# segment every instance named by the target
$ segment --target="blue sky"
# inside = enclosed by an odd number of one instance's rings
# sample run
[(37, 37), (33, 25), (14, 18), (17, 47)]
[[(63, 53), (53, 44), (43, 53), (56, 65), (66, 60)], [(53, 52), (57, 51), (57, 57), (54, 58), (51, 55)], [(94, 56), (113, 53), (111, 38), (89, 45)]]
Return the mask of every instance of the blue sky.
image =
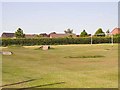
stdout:
[(2, 32), (14, 32), (18, 29), (16, 28), (21, 28), (23, 29), (25, 33), (49, 33), (54, 31), (58, 33), (64, 33), (64, 30), (68, 28), (70, 28), (74, 30), (74, 33), (80, 34), (80, 32), (84, 29), (89, 33), (94, 34), (97, 29), (100, 28), (102, 28), (104, 32), (105, 31), (109, 29), (110, 29), (110, 31), (114, 28), (118, 26), (118, 3), (116, 2), (3, 2), (2, 5)]

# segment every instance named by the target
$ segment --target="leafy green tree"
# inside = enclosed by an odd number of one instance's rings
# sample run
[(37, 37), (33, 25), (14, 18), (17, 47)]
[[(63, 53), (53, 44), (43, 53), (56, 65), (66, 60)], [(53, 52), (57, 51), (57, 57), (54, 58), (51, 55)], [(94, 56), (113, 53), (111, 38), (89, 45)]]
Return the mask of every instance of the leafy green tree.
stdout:
[(109, 28), (106, 32), (107, 35), (111, 34), (110, 33)]
[(109, 29), (105, 32), (108, 34), (110, 33)]
[(64, 31), (66, 34), (72, 34), (73, 33), (73, 29), (68, 29)]
[(105, 34), (102, 29), (103, 28), (99, 28), (95, 33), (94, 36), (105, 36)]
[(117, 37), (119, 37), (119, 41), (120, 39), (120, 34), (116, 34), (112, 36)]
[(89, 35), (88, 34), (85, 30), (83, 30), (80, 35), (81, 37), (85, 37)]
[(24, 38), (25, 36), (25, 34), (24, 34), (22, 29), (20, 28), (19, 27), (15, 33), (16, 38)]

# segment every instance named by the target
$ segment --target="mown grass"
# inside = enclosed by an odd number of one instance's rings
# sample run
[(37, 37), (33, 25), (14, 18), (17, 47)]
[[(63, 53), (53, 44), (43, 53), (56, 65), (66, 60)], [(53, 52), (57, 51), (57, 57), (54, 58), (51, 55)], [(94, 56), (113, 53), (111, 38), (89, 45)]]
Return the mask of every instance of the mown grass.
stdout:
[[(20, 88), (18, 87), (25, 88), (33, 87), (37, 86), (37, 88), (117, 88), (118, 86), (118, 45), (116, 44), (112, 47), (111, 45), (107, 44), (103, 44), (99, 45), (62, 45), (50, 46), (55, 49), (51, 49), (47, 51), (37, 49), (41, 46), (28, 47), (30, 46), (24, 47), (14, 47), (14, 46), (6, 48), (3, 48), (3, 51), (12, 51), (14, 55), (8, 56), (3, 56), (2, 60), (3, 78), (3, 85), (10, 84), (18, 82), (21, 82), (26, 80), (35, 79), (34, 81), (12, 85), (7, 86), (4, 88)], [(69, 57), (70, 58), (65, 58), (65, 57)]]
[(97, 55), (93, 55), (95, 56), (69, 56), (64, 58), (100, 58), (105, 56)]

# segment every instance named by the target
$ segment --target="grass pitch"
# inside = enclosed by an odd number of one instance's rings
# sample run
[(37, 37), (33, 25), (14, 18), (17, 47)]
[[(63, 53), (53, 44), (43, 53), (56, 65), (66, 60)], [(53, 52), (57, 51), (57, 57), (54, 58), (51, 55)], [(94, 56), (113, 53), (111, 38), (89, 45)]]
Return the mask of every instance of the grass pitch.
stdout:
[(118, 46), (116, 43), (112, 48), (112, 45), (108, 44), (102, 44), (96, 45), (98, 44), (94, 45), (60, 45), (52, 46), (51, 45), (52, 49), (46, 51), (40, 50), (37, 48), (40, 46), (25, 46), (23, 47), (11, 46), (7, 48), (3, 48), (3, 51), (12, 51), (14, 55), (8, 56), (2, 56), (2, 70), (3, 68), (2, 75), (3, 75), (2, 79), (3, 87), (6, 88), (117, 88), (118, 86)]

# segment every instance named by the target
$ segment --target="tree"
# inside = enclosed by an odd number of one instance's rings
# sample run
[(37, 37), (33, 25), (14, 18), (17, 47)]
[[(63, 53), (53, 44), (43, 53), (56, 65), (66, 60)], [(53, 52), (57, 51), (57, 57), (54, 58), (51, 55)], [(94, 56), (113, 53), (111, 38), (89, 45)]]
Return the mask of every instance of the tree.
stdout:
[(87, 32), (84, 30), (83, 30), (80, 35), (82, 37), (88, 36)]
[(110, 33), (109, 28), (106, 32), (106, 33)]
[(103, 28), (99, 28), (95, 33), (94, 36), (105, 36), (105, 34), (102, 29)]
[(22, 29), (20, 28), (19, 27), (15, 33), (16, 38), (24, 38), (25, 36), (25, 34), (24, 34)]
[(72, 34), (73, 33), (73, 29), (68, 29), (64, 31), (66, 34)]
[(107, 35), (109, 35), (110, 31), (109, 32), (109, 28), (106, 32)]

